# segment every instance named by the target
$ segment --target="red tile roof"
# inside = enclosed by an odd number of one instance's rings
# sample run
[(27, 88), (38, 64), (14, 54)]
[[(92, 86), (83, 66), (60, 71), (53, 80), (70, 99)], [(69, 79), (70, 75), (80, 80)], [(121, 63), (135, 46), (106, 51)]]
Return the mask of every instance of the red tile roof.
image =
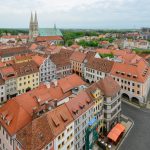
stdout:
[(121, 90), (119, 89), (121, 89), (119, 85), (111, 76), (109, 76), (105, 77), (106, 78), (100, 80), (100, 81), (94, 83), (89, 87), (86, 89), (86, 91), (89, 95), (89, 96), (93, 98), (93, 95), (92, 97), (91, 92), (97, 89), (100, 89), (103, 95), (107, 97), (114, 97), (112, 96), (117, 95), (115, 94)]
[(68, 108), (74, 119), (78, 118), (78, 117), (84, 113), (95, 104), (93, 102), (92, 100), (85, 91), (82, 91), (82, 92), (78, 94), (75, 98), (73, 98), (68, 102), (66, 104)]
[(21, 144), (23, 148), (23, 149), (28, 150), (40, 150), (50, 143), (50, 141), (52, 141), (54, 137), (53, 136), (52, 131), (48, 123), (46, 115), (41, 117), (34, 120), (18, 132), (16, 137), (17, 139)]
[[(60, 79), (60, 83), (58, 80), (58, 84), (59, 85), (55, 86), (51, 84), (49, 88), (45, 85), (43, 84), (41, 85), (37, 88), (24, 94), (18, 96), (10, 100), (0, 108), (0, 113), (8, 112), (7, 115), (8, 117), (12, 117), (12, 122), (11, 120), (10, 125), (6, 125), (5, 121), (4, 120), (0, 118), (0, 122), (6, 129), (10, 135), (14, 135), (16, 133), (21, 129), (27, 124), (32, 121), (32, 117), (33, 118), (35, 114), (34, 114), (37, 110), (37, 112), (42, 109), (47, 109), (42, 107), (46, 106), (42, 104), (52, 103), (50, 102), (54, 101), (53, 102), (61, 100), (72, 95), (71, 88), (73, 89), (74, 88), (80, 85), (84, 84), (84, 83), (79, 76), (75, 75), (71, 75), (61, 80)], [(62, 130), (62, 127), (57, 131), (57, 127), (55, 132), (54, 135), (57, 134)], [(67, 113), (65, 108), (62, 108), (64, 113)], [(55, 111), (51, 114), (55, 116), (56, 111)], [(68, 88), (68, 84), (67, 86), (65, 85), (69, 83), (69, 90)], [(65, 80), (65, 82), (62, 81)], [(52, 124), (53, 126), (55, 125), (53, 124)]]
[(98, 58), (92, 58), (94, 59), (89, 59), (87, 62), (86, 67), (89, 68), (93, 69), (107, 73), (109, 73), (111, 71), (114, 64), (114, 63), (115, 62), (104, 59)]
[(141, 60), (142, 58), (136, 54), (132, 53), (130, 53), (117, 57), (121, 59), (122, 59), (124, 63), (133, 64), (135, 64)]
[(5, 63), (4, 63), (0, 61), (0, 68), (5, 66)]
[(29, 49), (31, 50), (35, 50), (38, 46), (37, 44), (33, 43), (30, 47)]
[(70, 58), (70, 60), (82, 63), (86, 57), (86, 54), (78, 51), (77, 51), (73, 52), (73, 53)]
[(39, 67), (42, 63), (43, 65), (43, 63), (45, 59), (43, 56), (35, 55), (36, 56), (32, 56), (32, 59)]
[(72, 75), (70, 75), (64, 78), (59, 80), (58, 83), (61, 88), (62, 88), (63, 92), (66, 92), (72, 89), (81, 85), (85, 85), (86, 84), (78, 75), (74, 74)]
[(38, 42), (47, 41), (54, 41), (55, 40), (62, 41), (64, 39), (60, 36), (41, 36), (37, 37), (36, 41)]
[(128, 54), (126, 53), (131, 53), (127, 50), (118, 50), (104, 49), (98, 49), (95, 51), (101, 54), (110, 54), (111, 53), (116, 56), (122, 56)]
[(106, 97), (112, 97), (116, 95), (121, 89), (121, 88), (117, 82), (110, 76), (108, 76), (103, 79), (97, 82), (98, 85), (101, 90)]
[(6, 57), (10, 56), (14, 56), (15, 55), (28, 53), (29, 51), (27, 47), (12, 47), (14, 48), (0, 49), (0, 56), (3, 57), (8, 56)]
[(141, 59), (136, 65), (121, 63), (115, 63), (111, 71), (111, 74), (115, 76), (116, 76), (130, 80), (132, 80), (138, 82), (143, 82), (141, 83), (146, 82), (144, 81), (148, 78), (150, 71), (148, 64), (145, 60)]
[(15, 71), (16, 72), (18, 77), (19, 77), (31, 74), (36, 73), (40, 72), (39, 71), (37, 64), (33, 61), (29, 61), (29, 62), (16, 63), (12, 65), (14, 66), (12, 66)]
[[(0, 108), (0, 112), (1, 116), (2, 116), (6, 119), (1, 118), (3, 117), (0, 118), (0, 122), (3, 126), (8, 132), (11, 135), (13, 135), (21, 129), (31, 121), (32, 119), (31, 115), (25, 110), (23, 106), (22, 106), (15, 100), (11, 100), (7, 102), (4, 106)], [(7, 117), (11, 118), (11, 120), (7, 120)], [(9, 125), (7, 125), (7, 121), (8, 122), (10, 121)], [(2, 113), (7, 112), (4, 114)]]
[(70, 124), (73, 120), (73, 119), (68, 109), (65, 104), (62, 105), (52, 110), (41, 116), (41, 117), (34, 120), (17, 134), (17, 138), (26, 150), (40, 150), (46, 146), (48, 144), (57, 136), (66, 129), (66, 126)]
[(12, 78), (18, 77), (17, 76), (17, 75), (13, 67), (11, 66), (5, 66), (7, 67), (0, 68), (0, 73), (2, 74), (2, 78), (5, 80)]

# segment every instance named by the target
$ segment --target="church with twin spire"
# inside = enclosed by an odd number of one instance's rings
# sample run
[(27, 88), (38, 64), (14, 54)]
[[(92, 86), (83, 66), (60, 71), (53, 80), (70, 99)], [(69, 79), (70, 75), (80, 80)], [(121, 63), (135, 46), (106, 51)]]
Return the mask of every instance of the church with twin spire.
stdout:
[(37, 18), (37, 14), (35, 11), (35, 16), (33, 19), (33, 14), (31, 13), (30, 23), (29, 28), (29, 35), (30, 39), (33, 39), (39, 36), (38, 22)]
[(34, 41), (38, 38), (40, 37), (40, 39), (42, 38), (44, 39), (48, 37), (54, 37), (58, 36), (56, 37), (62, 37), (63, 39), (63, 36), (61, 32), (56, 26), (55, 23), (53, 28), (39, 28), (39, 26), (37, 14), (35, 11), (34, 15), (31, 11), (31, 16), (29, 26), (29, 35), (30, 41)]

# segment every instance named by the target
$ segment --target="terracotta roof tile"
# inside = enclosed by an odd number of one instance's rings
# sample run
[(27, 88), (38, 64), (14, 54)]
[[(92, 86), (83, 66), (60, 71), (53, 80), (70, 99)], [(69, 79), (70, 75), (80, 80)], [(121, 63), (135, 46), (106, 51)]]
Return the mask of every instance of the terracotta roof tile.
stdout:
[(88, 109), (94, 105), (93, 101), (92, 100), (85, 91), (82, 91), (82, 92), (78, 94), (75, 98), (73, 98), (68, 102), (66, 104), (68, 108), (74, 119), (78, 118), (81, 114), (85, 113)]
[(18, 77), (17, 76), (17, 75), (13, 67), (11, 66), (7, 66), (5, 67), (4, 67), (0, 69), (0, 73), (2, 74), (2, 78), (5, 80), (12, 78)]
[(64, 78), (59, 80), (58, 83), (61, 88), (62, 88), (63, 92), (66, 92), (72, 89), (81, 85), (85, 85), (86, 83), (81, 79), (82, 78), (75, 74), (71, 75), (70, 75)]
[(14, 47), (14, 48), (0, 49), (0, 55), (1, 57), (12, 56), (19, 54), (23, 54), (28, 53), (30, 52), (27, 47)]
[(26, 150), (40, 150), (46, 146), (48, 144), (66, 128), (66, 126), (70, 124), (73, 120), (73, 119), (68, 109), (65, 104), (62, 105), (52, 110), (41, 116), (41, 117), (34, 120), (17, 134), (17, 138)]
[(73, 52), (73, 53), (70, 58), (70, 60), (75, 61), (82, 63), (86, 57), (86, 54), (78, 51), (77, 51)]
[(101, 90), (106, 97), (112, 97), (116, 95), (121, 89), (121, 88), (117, 82), (110, 76), (108, 76), (103, 79), (97, 82), (98, 85)]
[(138, 82), (143, 82), (141, 83), (146, 82), (144, 81), (148, 78), (150, 71), (148, 64), (145, 60), (141, 59), (136, 65), (121, 63), (115, 63), (112, 69), (111, 74), (115, 76), (116, 76), (130, 80), (132, 80)]
[(52, 131), (47, 121), (47, 118), (44, 116), (41, 117), (34, 120), (22, 129), (17, 134), (17, 139), (22, 145), (25, 150), (40, 150), (50, 143), (50, 141), (54, 140), (53, 139), (53, 136)]
[(58, 40), (62, 40), (64, 39), (60, 36), (40, 36), (39, 37), (38, 36), (36, 40), (37, 42), (48, 41)]
[(28, 61), (30, 62), (17, 63), (13, 64), (13, 67), (15, 71), (17, 74), (17, 76), (20, 76), (18, 77), (27, 75), (32, 74), (38, 72), (39, 72), (39, 70), (37, 64), (33, 61)]
[(13, 135), (21, 129), (26, 125), (32, 120), (32, 118), (28, 112), (26, 112), (26, 111), (23, 107), (19, 105), (19, 103), (14, 100), (11, 100), (7, 102), (4, 106), (0, 108), (0, 114), (1, 114), (5, 111), (7, 111), (8, 112), (6, 116), (10, 117), (11, 115), (12, 119), (9, 124), (8, 126), (7, 123), (7, 119), (2, 119), (2, 116), (0, 119), (1, 124), (3, 125), (10, 135)]
[(32, 59), (39, 67), (42, 63), (43, 65), (43, 63), (45, 59), (43, 56), (35, 55), (36, 56), (32, 56)]
[(94, 59), (89, 59), (91, 60), (87, 61), (86, 67), (100, 71), (107, 73), (109, 73), (111, 70), (114, 64), (114, 63), (115, 62), (104, 59), (96, 58), (92, 58)]

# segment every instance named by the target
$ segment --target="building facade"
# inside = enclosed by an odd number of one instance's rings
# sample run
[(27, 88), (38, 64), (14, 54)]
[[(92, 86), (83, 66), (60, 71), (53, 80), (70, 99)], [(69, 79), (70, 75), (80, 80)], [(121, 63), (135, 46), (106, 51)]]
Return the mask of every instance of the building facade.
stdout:
[(11, 66), (7, 66), (5, 67), (4, 67), (0, 69), (0, 73), (2, 78), (5, 82), (5, 90), (6, 96), (5, 94), (6, 99), (9, 99), (17, 95), (17, 83), (16, 85), (17, 80), (16, 82), (17, 75), (13, 67)]
[(68, 108), (74, 119), (74, 149), (76, 150), (80, 150), (85, 149), (85, 138), (86, 130), (88, 126), (88, 122), (93, 119), (94, 114), (94, 110), (93, 108), (94, 104), (93, 102), (85, 91), (83, 91), (80, 93), (74, 98), (72, 99), (68, 102), (66, 104)]
[(84, 73), (84, 77), (87, 82), (92, 83), (93, 83), (100, 80), (109, 75), (113, 66), (114, 62), (112, 61), (107, 60), (99, 58), (95, 58), (91, 59), (89, 61), (85, 62)]
[(56, 79), (56, 65), (51, 61), (50, 56), (48, 56), (45, 58), (44, 56), (40, 56), (36, 55), (32, 57), (33, 61), (38, 65), (39, 69), (40, 78), (40, 82), (50, 82), (55, 79)]
[(39, 86), (39, 71), (37, 66), (33, 61), (29, 61), (29, 62), (18, 63), (13, 65), (13, 67), (15, 71), (17, 74), (16, 82), (17, 92), (19, 95), (23, 93), (25, 93)]
[(0, 104), (4, 103), (6, 100), (6, 93), (5, 84), (5, 80), (3, 79), (2, 78), (0, 74)]

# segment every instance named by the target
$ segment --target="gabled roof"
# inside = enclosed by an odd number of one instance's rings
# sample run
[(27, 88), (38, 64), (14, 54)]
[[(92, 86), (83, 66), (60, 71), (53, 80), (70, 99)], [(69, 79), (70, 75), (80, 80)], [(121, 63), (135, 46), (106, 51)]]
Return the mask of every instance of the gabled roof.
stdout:
[(0, 49), (0, 56), (2, 57), (6, 57), (13, 56), (18, 54), (22, 54), (29, 53), (29, 51), (27, 47), (14, 47), (14, 48)]
[(17, 63), (13, 64), (13, 67), (15, 71), (17, 74), (17, 76), (20, 76), (18, 77), (23, 76), (31, 74), (38, 72), (39, 72), (39, 70), (37, 64), (33, 61), (32, 60), (28, 62)]
[(148, 64), (144, 59), (141, 59), (139, 62), (133, 65), (132, 64), (120, 63), (115, 62), (113, 67), (111, 71), (111, 74), (119, 77), (124, 78), (128, 80), (132, 80), (134, 81), (143, 83), (148, 78), (150, 71)]
[(82, 63), (86, 57), (86, 54), (78, 51), (77, 51), (73, 52), (73, 53), (70, 58), (70, 60), (75, 61)]
[(62, 89), (64, 93), (74, 88), (79, 86), (87, 84), (77, 75), (75, 74), (71, 75), (70, 75), (66, 77), (59, 80), (58, 83), (59, 85)]
[[(0, 108), (0, 114), (1, 114), (0, 122), (3, 126), (8, 132), (11, 135), (13, 135), (21, 129), (31, 121), (32, 119), (31, 115), (21, 106), (20, 105), (17, 101), (13, 100), (9, 100), (4, 106)], [(5, 119), (2, 118), (3, 115), (2, 115), (5, 111), (6, 112), (4, 116), (5, 116)], [(7, 125), (7, 121), (8, 122), (10, 121), (9, 125)], [(7, 119), (7, 117), (12, 119), (11, 120)]]
[[(0, 114), (3, 113), (10, 119), (11, 117), (11, 121), (9, 125), (7, 125), (5, 121), (1, 118), (0, 117), (0, 122), (6, 129), (10, 135), (14, 135), (15, 134), (26, 125), (30, 122), (31, 122), (35, 114), (35, 110), (39, 110), (43, 109), (44, 104), (49, 104), (49, 103), (61, 100), (72, 95), (72, 89), (81, 85), (85, 84), (79, 76), (75, 75), (71, 75), (61, 80), (60, 83), (58, 80), (58, 84), (54, 86), (52, 83), (49, 87), (43, 84), (41, 85), (37, 88), (21, 95), (15, 97), (10, 100), (0, 108)], [(64, 105), (63, 108), (61, 107), (56, 110), (58, 111), (53, 111), (52, 116), (54, 116), (58, 115), (58, 119), (60, 119), (60, 114), (66, 114), (68, 113)], [(65, 122), (63, 126), (61, 125), (60, 129), (55, 128), (54, 136), (60, 132), (61, 132), (65, 125), (69, 122), (70, 122), (70, 115), (69, 117), (69, 121)], [(52, 119), (47, 113), (48, 117), (47, 115), (48, 121), (50, 118), (50, 123), (54, 126), (54, 124), (51, 120)], [(66, 83), (68, 84), (69, 82), (69, 89), (67, 84), (67, 86), (66, 87)], [(65, 119), (63, 115), (63, 119)], [(65, 82), (62, 81), (65, 80)]]
[(43, 56), (35, 55), (31, 57), (33, 58), (32, 59), (38, 66), (42, 65), (45, 59)]
[(98, 58), (92, 58), (94, 59), (89, 59), (89, 61), (87, 61), (86, 67), (89, 68), (97, 70), (102, 72), (109, 73), (110, 73), (111, 70), (114, 64), (114, 63), (115, 62), (104, 59)]
[(68, 65), (72, 66), (71, 65), (70, 60), (69, 59), (72, 52), (73, 51), (63, 50), (62, 50), (58, 53), (52, 54), (51, 53), (50, 58), (54, 64), (58, 67), (62, 67)]
[(103, 93), (106, 97), (112, 97), (116, 95), (121, 89), (121, 88), (117, 82), (110, 76), (108, 76), (103, 79), (97, 82), (97, 84)]
[(85, 91), (81, 91), (76, 97), (71, 99), (70, 101), (66, 103), (66, 105), (68, 108), (74, 119), (78, 118), (79, 116), (86, 112), (89, 108), (93, 106), (94, 104), (92, 100)]
[(52, 131), (48, 123), (48, 121), (46, 117), (44, 116), (45, 117), (41, 117), (34, 120), (18, 132), (16, 137), (17, 139), (21, 144), (25, 150), (40, 150), (44, 147), (50, 143), (50, 141), (52, 141), (54, 137), (53, 136)]
[(99, 81), (92, 84), (91, 86), (86, 89), (86, 91), (89, 95), (92, 99), (92, 97), (91, 92), (97, 90), (95, 89), (100, 89), (100, 90), (104, 96), (109, 97), (114, 97), (112, 96), (117, 95), (115, 94), (121, 90), (119, 89), (121, 89), (119, 85), (111, 76), (108, 76), (103, 79), (99, 80)]
[(48, 41), (56, 41), (54, 40), (62, 41), (64, 39), (60, 36), (38, 36), (36, 39), (37, 42)]
[(6, 80), (8, 79), (17, 77), (17, 75), (13, 67), (11, 66), (6, 66), (2, 68), (0, 68), (0, 72), (2, 76), (3, 79)]
[(65, 130), (66, 126), (70, 124), (73, 120), (73, 119), (68, 109), (65, 104), (62, 105), (52, 110), (41, 116), (41, 117), (34, 120), (19, 132), (18, 132), (17, 136), (17, 140), (21, 143), (24, 149), (29, 150), (40, 150), (46, 146), (48, 144), (57, 136), (62, 132)]

